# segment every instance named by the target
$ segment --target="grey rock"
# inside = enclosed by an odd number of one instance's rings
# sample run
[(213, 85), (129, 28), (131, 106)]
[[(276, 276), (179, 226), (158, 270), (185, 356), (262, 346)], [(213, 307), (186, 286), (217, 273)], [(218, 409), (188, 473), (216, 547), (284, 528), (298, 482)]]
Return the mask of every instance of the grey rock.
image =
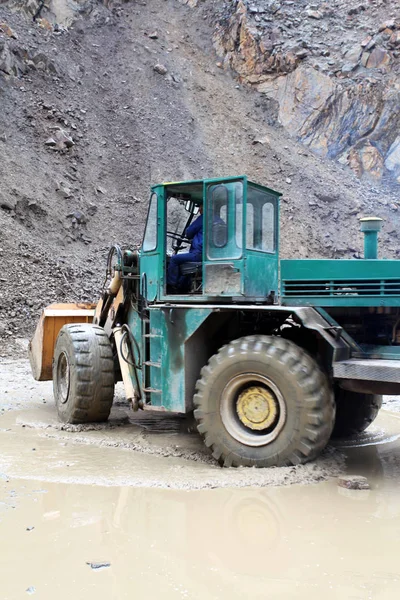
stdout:
[(108, 562), (88, 562), (87, 560), (86, 564), (92, 568), (90, 569), (97, 570), (98, 570), (110, 567), (112, 563)]
[(90, 216), (93, 216), (97, 211), (98, 210), (96, 205), (92, 203), (90, 203), (88, 208), (87, 211)]
[(72, 191), (69, 187), (65, 186), (61, 186), (58, 191), (61, 196), (65, 199), (71, 198), (73, 194), (72, 195)]
[(349, 74), (354, 71), (354, 70), (356, 67), (356, 65), (351, 63), (345, 63), (342, 68), (341, 70), (343, 74)]
[(346, 475), (347, 476), (342, 476), (338, 478), (338, 486), (348, 489), (357, 490), (369, 490), (370, 486), (368, 481), (366, 477), (353, 475), (352, 476)]
[(88, 221), (87, 220), (85, 216), (81, 211), (77, 210), (67, 216), (71, 216), (78, 224), (84, 224)]
[(318, 199), (324, 202), (329, 203), (336, 202), (340, 200), (340, 199), (337, 195), (333, 193), (321, 192), (316, 192), (315, 195)]
[(168, 70), (164, 65), (157, 63), (153, 68), (154, 71), (162, 75), (163, 75), (167, 74)]

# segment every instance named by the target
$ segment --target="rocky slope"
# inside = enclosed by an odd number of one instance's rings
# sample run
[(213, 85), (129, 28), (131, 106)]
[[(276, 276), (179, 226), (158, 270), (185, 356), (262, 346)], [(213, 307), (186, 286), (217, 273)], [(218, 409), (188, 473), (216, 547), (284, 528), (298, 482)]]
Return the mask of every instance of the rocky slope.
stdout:
[[(238, 3), (192, 2), (193, 8), (177, 0), (132, 1), (121, 5), (54, 0), (37, 15), (41, 1), (4, 0), (0, 5), (0, 197), (0, 333), (9, 337), (19, 332), (31, 333), (43, 305), (56, 300), (96, 300), (103, 282), (107, 250), (113, 242), (129, 245), (141, 242), (150, 184), (165, 180), (187, 179), (247, 173), (250, 178), (282, 191), (282, 252), (284, 256), (354, 256), (363, 249), (356, 218), (374, 212), (387, 219), (382, 237), (385, 255), (397, 254), (397, 193), (358, 179), (349, 168), (315, 155), (283, 128), (277, 126), (280, 108), (273, 95), (254, 91), (222, 67), (213, 47), (217, 10), (220, 18), (236, 19)], [(224, 61), (234, 66), (232, 57)]]
[(336, 159), (350, 166), (359, 177), (366, 175), (372, 180), (400, 184), (400, 119), (398, 107), (400, 102), (400, 13), (398, 0), (367, 0), (356, 2), (352, 0), (317, 1), (311, 4), (304, 0), (240, 0), (224, 3), (218, 10), (219, 19), (214, 38), (215, 46), (226, 68), (231, 68), (239, 75), (239, 80), (252, 86), (264, 95), (275, 109), (275, 119), (289, 132), (320, 156)]

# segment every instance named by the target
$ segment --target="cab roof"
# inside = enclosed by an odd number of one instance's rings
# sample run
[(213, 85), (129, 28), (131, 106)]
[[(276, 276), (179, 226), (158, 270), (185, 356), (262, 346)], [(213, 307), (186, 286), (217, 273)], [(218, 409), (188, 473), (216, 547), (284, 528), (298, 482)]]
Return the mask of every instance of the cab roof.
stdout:
[(279, 196), (283, 195), (280, 192), (248, 180), (246, 175), (239, 175), (235, 176), (220, 178), (216, 178), (196, 180), (176, 182), (164, 182), (160, 184), (152, 186), (152, 189), (160, 186), (167, 187), (169, 192), (173, 194), (189, 194), (192, 200), (203, 201), (203, 192), (204, 184), (231, 182), (241, 180), (243, 180), (250, 184)]

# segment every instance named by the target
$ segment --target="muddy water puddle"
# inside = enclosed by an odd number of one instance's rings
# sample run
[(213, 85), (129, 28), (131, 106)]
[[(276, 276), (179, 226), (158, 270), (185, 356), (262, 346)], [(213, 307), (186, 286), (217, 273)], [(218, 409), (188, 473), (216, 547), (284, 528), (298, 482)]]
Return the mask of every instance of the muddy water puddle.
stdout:
[(398, 597), (400, 582), (398, 547), (400, 524), (400, 506), (397, 484), (380, 474), (373, 478), (373, 490), (361, 492), (342, 490), (332, 481), (306, 486), (186, 491), (111, 486), (41, 483), (11, 479), (1, 481), (0, 528), (2, 542), (0, 552), (0, 592), (3, 599), (25, 598), (29, 594), (41, 599), (61, 600), (73, 598), (120, 599), (136, 597), (171, 599), (237, 599), (248, 598), (368, 599), (391, 600)]
[[(199, 437), (189, 431), (181, 416), (146, 413), (133, 416), (119, 396), (108, 424), (93, 426), (64, 427), (57, 419), (51, 396), (51, 384), (36, 384), (31, 381), (26, 363), (0, 361), (0, 600), (23, 598), (95, 600), (143, 597), (166, 599), (205, 599), (280, 598), (393, 600), (400, 593), (400, 563), (397, 556), (400, 536), (400, 413), (382, 411), (374, 425), (356, 441), (333, 444), (317, 462), (294, 468), (270, 469), (221, 469), (210, 458)], [(336, 476), (344, 472), (367, 476), (372, 489), (365, 491), (346, 490), (337, 486)]]

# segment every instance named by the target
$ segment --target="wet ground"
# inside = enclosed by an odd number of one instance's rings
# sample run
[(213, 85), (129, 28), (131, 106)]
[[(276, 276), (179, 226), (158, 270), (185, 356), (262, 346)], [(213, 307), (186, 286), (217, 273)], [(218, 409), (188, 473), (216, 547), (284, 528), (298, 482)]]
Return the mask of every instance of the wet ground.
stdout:
[[(400, 417), (397, 400), (392, 398), (369, 431), (358, 440), (330, 448), (318, 462), (301, 467), (278, 469), (222, 469), (214, 464), (196, 434), (189, 432), (190, 424), (179, 416), (144, 413), (134, 416), (118, 395), (110, 423), (104, 426), (63, 428), (57, 420), (51, 397), (51, 383), (36, 384), (30, 377), (27, 361), (2, 359), (0, 366), (0, 599), (9, 600), (31, 596), (42, 599), (117, 599), (143, 597), (170, 599), (302, 598), (313, 599), (396, 599), (400, 591), (400, 568), (397, 543), (400, 538)], [(372, 489), (365, 491), (347, 490), (337, 486), (337, 475), (344, 472), (367, 476)]]

